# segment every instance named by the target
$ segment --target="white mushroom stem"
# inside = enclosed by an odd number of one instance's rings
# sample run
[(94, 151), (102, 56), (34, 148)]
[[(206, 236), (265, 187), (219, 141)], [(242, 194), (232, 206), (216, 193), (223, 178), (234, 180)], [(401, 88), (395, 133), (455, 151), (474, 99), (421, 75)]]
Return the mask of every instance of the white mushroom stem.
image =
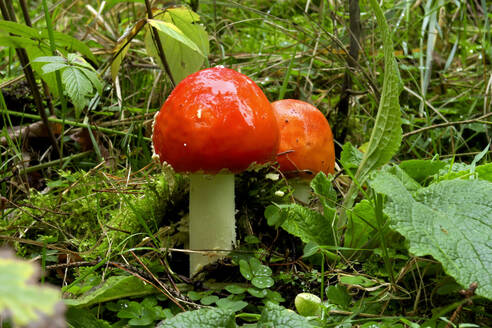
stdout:
[(198, 251), (207, 251), (207, 254), (192, 253), (190, 257), (190, 276), (197, 272), (203, 266), (213, 262), (226, 254), (225, 252), (213, 252), (213, 250), (227, 251), (232, 249), (236, 237), (235, 226), (234, 180), (234, 174), (228, 174), (207, 175), (203, 174), (190, 174), (190, 181), (189, 222), (190, 249)]

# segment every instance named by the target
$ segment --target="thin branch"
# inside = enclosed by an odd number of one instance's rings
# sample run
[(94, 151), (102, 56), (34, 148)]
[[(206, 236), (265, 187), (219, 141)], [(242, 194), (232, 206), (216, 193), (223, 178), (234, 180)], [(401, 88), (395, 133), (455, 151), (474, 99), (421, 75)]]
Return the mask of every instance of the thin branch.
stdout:
[[(158, 32), (156, 28), (152, 26), (151, 29), (153, 38), (158, 50), (159, 56), (166, 72), (169, 77), (171, 82), (173, 86), (173, 88), (176, 84), (171, 72), (169, 65), (166, 59), (165, 54), (163, 50), (161, 41)], [(145, 3), (147, 11), (148, 19), (152, 19), (153, 17), (151, 4), (150, 4), (149, 0), (145, 0)]]
[(484, 119), (488, 117), (492, 116), (492, 112), (491, 112), (474, 119), (452, 122), (447, 122), (433, 125), (421, 128), (407, 133), (403, 134), (403, 138), (423, 132), (429, 130), (437, 128), (441, 128), (451, 126), (466, 124), (475, 123), (489, 124), (492, 125), (492, 122), (486, 121), (481, 121)]

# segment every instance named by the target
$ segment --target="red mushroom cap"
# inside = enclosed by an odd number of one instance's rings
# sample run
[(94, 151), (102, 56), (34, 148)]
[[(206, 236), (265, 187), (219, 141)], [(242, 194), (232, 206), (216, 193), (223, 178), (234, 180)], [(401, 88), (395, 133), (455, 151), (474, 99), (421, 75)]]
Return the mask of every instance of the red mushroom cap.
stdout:
[(245, 170), (254, 162), (261, 164), (275, 160), (279, 143), (279, 134), (275, 116), (271, 104), (258, 86), (246, 76), (231, 69), (216, 67), (199, 71), (182, 80), (171, 93), (156, 116), (154, 123), (152, 140), (155, 152), (159, 157), (161, 162), (167, 162), (178, 172), (200, 172), (212, 174), (225, 170), (235, 173)]
[(321, 171), (325, 173), (334, 173), (335, 157), (334, 144), (332, 132), (328, 122), (325, 117), (317, 108), (310, 104), (299, 100), (289, 99), (284, 99), (272, 103), (279, 127), (280, 131), (280, 137), (279, 156), (276, 158), (280, 166), (280, 170), (285, 173), (301, 173), (307, 171), (315, 174)]

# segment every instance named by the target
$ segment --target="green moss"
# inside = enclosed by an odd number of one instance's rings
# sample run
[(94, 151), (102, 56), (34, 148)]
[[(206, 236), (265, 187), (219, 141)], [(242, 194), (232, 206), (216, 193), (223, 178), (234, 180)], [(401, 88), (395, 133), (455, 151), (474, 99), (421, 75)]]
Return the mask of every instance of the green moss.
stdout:
[[(176, 216), (165, 216), (186, 203), (187, 191), (187, 180), (181, 176), (168, 173), (159, 173), (144, 180), (136, 178), (128, 184), (125, 180), (99, 172), (88, 173), (83, 171), (75, 172), (59, 171), (59, 178), (48, 182), (49, 192), (32, 191), (29, 198), (24, 201), (22, 206), (10, 213), (5, 220), (0, 220), (0, 233), (32, 240), (39, 240), (43, 236), (50, 236), (49, 243), (67, 242), (71, 245), (66, 247), (83, 252), (94, 249), (88, 256), (105, 256), (110, 245), (113, 253), (124, 245), (133, 246), (144, 238), (147, 230), (144, 225), (148, 227), (151, 233), (156, 233), (162, 224), (170, 224), (181, 219)], [(18, 253), (26, 254), (40, 251), (29, 251), (25, 245), (19, 244), (17, 248)], [(125, 172), (120, 172), (118, 176), (126, 176)], [(128, 236), (132, 237), (122, 244)]]

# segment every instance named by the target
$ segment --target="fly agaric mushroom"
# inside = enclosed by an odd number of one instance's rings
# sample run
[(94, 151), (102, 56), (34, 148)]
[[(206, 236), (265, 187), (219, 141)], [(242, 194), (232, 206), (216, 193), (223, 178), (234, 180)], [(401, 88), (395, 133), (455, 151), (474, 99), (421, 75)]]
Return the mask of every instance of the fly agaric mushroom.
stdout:
[(314, 106), (303, 101), (291, 99), (284, 99), (272, 103), (279, 127), (280, 133), (280, 139), (279, 154), (277, 158), (280, 170), (289, 177), (296, 177), (291, 184), (294, 185), (294, 196), (299, 200), (305, 203), (309, 201), (310, 188), (304, 181), (321, 171), (325, 173), (334, 173), (335, 159), (334, 143), (331, 129), (327, 120), (323, 114)]
[[(255, 164), (263, 164), (275, 160), (279, 143), (279, 134), (276, 120), (271, 104), (258, 86), (246, 76), (231, 69), (216, 67), (199, 71), (182, 80), (171, 93), (156, 116), (154, 121), (152, 138), (154, 150), (161, 162), (167, 162), (177, 172), (190, 172), (190, 191), (189, 214), (190, 250), (231, 250), (235, 239), (234, 174), (247, 169)], [(218, 259), (219, 255), (205, 255), (193, 253), (190, 257), (190, 274), (197, 272), (201, 267)]]

